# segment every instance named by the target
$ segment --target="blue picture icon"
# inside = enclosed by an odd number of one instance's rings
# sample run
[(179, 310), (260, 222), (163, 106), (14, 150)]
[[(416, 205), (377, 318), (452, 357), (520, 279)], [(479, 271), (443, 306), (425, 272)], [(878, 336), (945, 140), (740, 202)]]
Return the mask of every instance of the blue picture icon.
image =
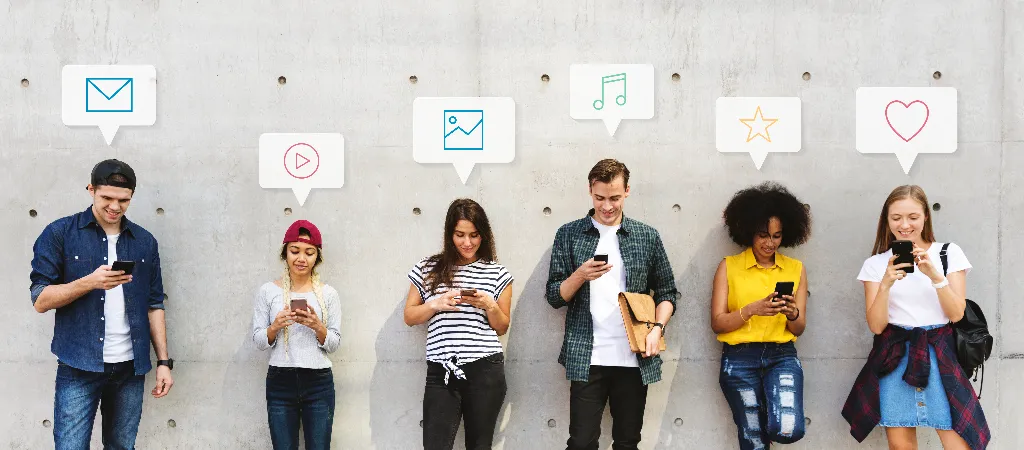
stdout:
[(86, 93), (85, 104), (86, 112), (133, 112), (134, 106), (134, 85), (133, 78), (106, 78), (88, 77), (86, 81)]
[(444, 150), (483, 150), (484, 144), (484, 110), (444, 110)]

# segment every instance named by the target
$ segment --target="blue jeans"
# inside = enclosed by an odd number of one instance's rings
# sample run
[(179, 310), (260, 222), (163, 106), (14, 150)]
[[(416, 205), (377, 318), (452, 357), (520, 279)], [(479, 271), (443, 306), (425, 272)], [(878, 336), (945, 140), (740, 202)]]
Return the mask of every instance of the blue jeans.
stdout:
[(805, 432), (803, 404), (803, 372), (793, 343), (776, 344), (772, 343), (749, 343), (736, 345), (724, 344), (720, 376), (720, 385), (732, 412), (738, 431), (740, 450), (756, 450), (768, 448), (771, 442), (789, 444), (801, 439)]
[(145, 379), (144, 375), (135, 375), (133, 361), (112, 364), (104, 364), (104, 372), (90, 372), (74, 368), (58, 361), (55, 388), (54, 413), (54, 441), (56, 450), (88, 450), (96, 412), (99, 406), (102, 417), (102, 441), (104, 450), (133, 450), (141, 417)]
[(269, 366), (266, 382), (266, 396), (269, 426), (274, 450), (298, 450), (298, 434), (301, 421), (306, 450), (328, 450), (330, 446), (335, 407), (335, 393), (333, 375), (331, 368), (319, 369), (292, 368)]

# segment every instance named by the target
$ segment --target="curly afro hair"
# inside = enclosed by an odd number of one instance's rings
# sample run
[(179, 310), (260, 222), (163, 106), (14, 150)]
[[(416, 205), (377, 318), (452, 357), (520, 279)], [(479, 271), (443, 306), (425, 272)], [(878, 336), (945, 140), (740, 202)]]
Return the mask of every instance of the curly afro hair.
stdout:
[(783, 233), (781, 247), (793, 247), (806, 242), (810, 235), (811, 227), (811, 218), (808, 208), (783, 186), (774, 182), (765, 182), (756, 186), (744, 189), (735, 194), (723, 212), (724, 221), (731, 239), (740, 246), (751, 246), (757, 233), (766, 231), (771, 217), (777, 217), (781, 222)]

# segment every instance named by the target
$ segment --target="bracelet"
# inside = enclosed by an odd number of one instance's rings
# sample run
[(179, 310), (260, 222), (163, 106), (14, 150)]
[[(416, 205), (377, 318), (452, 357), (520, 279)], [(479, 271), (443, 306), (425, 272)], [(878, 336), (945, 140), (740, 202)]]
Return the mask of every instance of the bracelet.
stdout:
[(938, 283), (932, 283), (932, 286), (936, 289), (940, 289), (949, 285), (948, 279), (944, 277), (943, 280)]
[(743, 308), (745, 307), (741, 307), (740, 311), (739, 309), (739, 313), (741, 320), (744, 322), (746, 322), (750, 319), (744, 319), (742, 313), (743, 315)]
[(791, 319), (787, 318), (788, 321), (794, 321), (798, 319), (799, 319), (800, 315), (800, 310), (797, 308), (796, 307), (797, 315), (795, 318)]

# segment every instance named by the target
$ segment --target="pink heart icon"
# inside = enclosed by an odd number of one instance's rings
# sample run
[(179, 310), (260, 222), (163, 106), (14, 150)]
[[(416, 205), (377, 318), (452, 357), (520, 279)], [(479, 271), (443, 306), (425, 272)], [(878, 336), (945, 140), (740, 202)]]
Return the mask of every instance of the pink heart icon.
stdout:
[[(904, 141), (908, 142), (918, 135), (923, 130), (928, 120), (930, 113), (928, 106), (922, 100), (914, 100), (908, 104), (898, 100), (893, 100), (886, 106), (885, 111), (886, 120), (890, 128), (895, 133)], [(925, 108), (924, 120), (913, 134), (909, 138), (904, 136), (900, 131), (895, 128), (890, 120), (889, 108), (896, 103), (902, 105), (905, 109), (899, 112), (905, 114), (912, 104), (919, 103)]]

